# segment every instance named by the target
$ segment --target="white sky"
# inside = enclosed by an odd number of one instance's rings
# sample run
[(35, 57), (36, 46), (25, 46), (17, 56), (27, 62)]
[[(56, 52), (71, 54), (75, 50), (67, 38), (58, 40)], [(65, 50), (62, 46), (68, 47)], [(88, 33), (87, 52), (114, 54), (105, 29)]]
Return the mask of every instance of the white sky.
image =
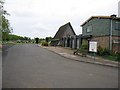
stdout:
[(69, 22), (71, 22), (72, 25), (77, 35), (82, 33), (82, 28), (79, 26), (90, 17), (93, 16), (109, 16), (113, 14), (117, 14), (118, 16), (118, 4), (119, 0), (5, 0), (5, 4), (4, 6), (6, 10), (10, 13), (10, 16), (8, 16), (9, 21), (10, 19), (11, 27), (13, 27), (13, 34), (30, 37), (34, 38), (35, 37), (43, 38), (48, 36), (52, 36), (53, 37), (61, 25), (63, 25)]

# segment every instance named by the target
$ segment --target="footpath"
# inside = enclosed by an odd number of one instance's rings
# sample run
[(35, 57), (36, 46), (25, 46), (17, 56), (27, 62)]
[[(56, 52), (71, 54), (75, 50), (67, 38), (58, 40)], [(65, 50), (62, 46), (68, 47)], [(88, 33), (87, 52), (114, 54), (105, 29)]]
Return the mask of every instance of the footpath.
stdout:
[(97, 64), (107, 66), (116, 67), (116, 68), (120, 67), (118, 62), (116, 61), (112, 61), (97, 57), (95, 57), (95, 58), (88, 55), (85, 57), (84, 57), (77, 55), (73, 55), (73, 50), (64, 48), (65, 47), (60, 47), (46, 46), (48, 47), (44, 46), (38, 45), (41, 47), (48, 50), (53, 52), (64, 57), (69, 59), (74, 60), (81, 62), (89, 63), (93, 64)]

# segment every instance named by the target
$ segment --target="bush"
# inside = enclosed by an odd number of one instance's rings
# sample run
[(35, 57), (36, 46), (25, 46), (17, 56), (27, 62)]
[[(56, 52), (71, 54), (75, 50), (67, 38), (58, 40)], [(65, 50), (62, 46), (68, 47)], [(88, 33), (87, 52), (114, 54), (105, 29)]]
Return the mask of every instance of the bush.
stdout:
[(84, 49), (88, 50), (88, 44), (84, 39), (83, 42), (80, 48), (80, 49)]
[(103, 50), (104, 49), (100, 46), (98, 46), (97, 51), (98, 51), (97, 54), (101, 56), (102, 56)]
[(48, 46), (48, 42), (42, 42), (42, 46)]
[(102, 48), (101, 46), (98, 46), (98, 50), (97, 54), (101, 56), (110, 55), (110, 49), (106, 48)]
[(116, 54), (117, 58), (117, 59), (115, 60), (120, 61), (120, 53), (118, 53)]
[(82, 45), (80, 49), (88, 49), (88, 45)]
[(103, 55), (110, 55), (110, 49), (106, 48), (104, 48), (103, 53)]

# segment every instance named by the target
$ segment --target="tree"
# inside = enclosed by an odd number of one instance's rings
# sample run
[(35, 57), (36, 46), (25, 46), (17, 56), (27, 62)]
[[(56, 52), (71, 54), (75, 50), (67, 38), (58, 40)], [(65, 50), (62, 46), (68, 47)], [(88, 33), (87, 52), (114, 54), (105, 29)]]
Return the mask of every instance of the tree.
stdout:
[(5, 11), (3, 7), (4, 1), (2, 0), (0, 0), (0, 23), (1, 21), (0, 26), (0, 37), (1, 35), (0, 40), (4, 40), (3, 41), (10, 39), (8, 38), (9, 34), (10, 32), (11, 34), (12, 28), (10, 26), (9, 20), (4, 16), (9, 15), (6, 10)]
[(38, 44), (39, 42), (39, 38), (35, 38), (36, 43)]
[(46, 37), (46, 42), (52, 41), (53, 38), (51, 37)]
[(46, 40), (44, 38), (40, 38), (39, 41), (41, 43)]
[(16, 35), (10, 34), (8, 36), (9, 40), (25, 40), (30, 41), (32, 40), (28, 37), (24, 37)]
[(46, 38), (46, 42), (49, 42), (49, 38), (47, 36)]

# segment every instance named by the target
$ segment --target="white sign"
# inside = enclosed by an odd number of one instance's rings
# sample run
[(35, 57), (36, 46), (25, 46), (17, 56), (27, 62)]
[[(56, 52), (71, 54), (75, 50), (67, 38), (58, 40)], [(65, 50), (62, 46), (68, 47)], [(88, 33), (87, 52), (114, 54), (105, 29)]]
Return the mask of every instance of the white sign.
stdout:
[(89, 44), (89, 51), (92, 52), (97, 52), (97, 41), (90, 41)]

